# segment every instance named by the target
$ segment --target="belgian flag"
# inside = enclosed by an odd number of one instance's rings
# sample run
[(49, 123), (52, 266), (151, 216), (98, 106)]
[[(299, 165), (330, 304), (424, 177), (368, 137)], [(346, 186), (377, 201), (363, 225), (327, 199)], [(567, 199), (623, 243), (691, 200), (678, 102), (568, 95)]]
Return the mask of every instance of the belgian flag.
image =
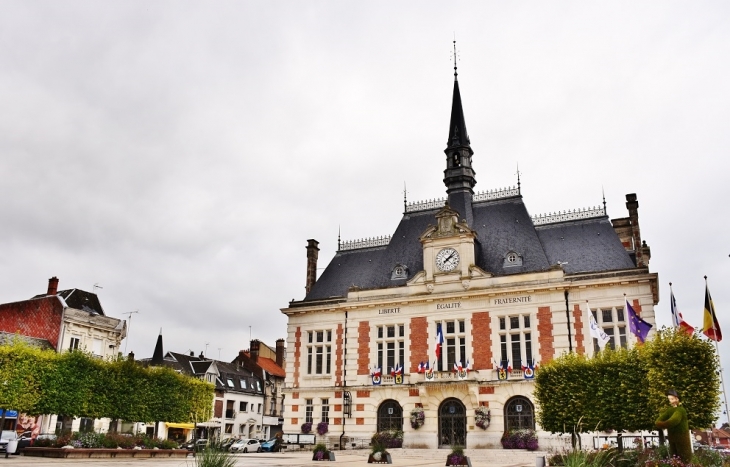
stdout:
[(708, 286), (706, 285), (706, 289), (704, 309), (703, 333), (710, 339), (718, 342), (722, 340), (722, 334), (719, 323), (716, 316), (713, 302), (711, 298)]

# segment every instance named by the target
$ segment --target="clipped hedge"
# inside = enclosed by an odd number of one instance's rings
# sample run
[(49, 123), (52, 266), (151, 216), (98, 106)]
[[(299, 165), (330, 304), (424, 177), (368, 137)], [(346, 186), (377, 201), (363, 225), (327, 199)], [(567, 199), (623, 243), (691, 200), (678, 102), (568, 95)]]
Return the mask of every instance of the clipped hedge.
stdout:
[(719, 409), (719, 363), (712, 343), (696, 335), (690, 335), (665, 328), (659, 331), (652, 340), (631, 349), (603, 350), (592, 358), (576, 354), (565, 354), (543, 365), (535, 376), (535, 396), (539, 404), (537, 420), (542, 428), (553, 433), (564, 433), (614, 430), (619, 431), (652, 430), (660, 410), (667, 406), (665, 390), (672, 388), (677, 390), (687, 411), (691, 428), (704, 428), (711, 426)]
[(59, 354), (51, 350), (41, 350), (16, 339), (12, 344), (0, 346), (0, 380), (5, 383), (0, 395), (0, 407), (10, 408), (32, 415), (49, 414), (53, 413), (76, 417), (107, 418), (144, 422), (164, 421), (175, 422), (191, 422), (208, 419), (211, 415), (214, 387), (209, 383), (180, 374), (171, 369), (162, 367), (143, 367), (131, 361), (121, 359), (112, 361), (104, 361), (82, 351), (66, 352)]

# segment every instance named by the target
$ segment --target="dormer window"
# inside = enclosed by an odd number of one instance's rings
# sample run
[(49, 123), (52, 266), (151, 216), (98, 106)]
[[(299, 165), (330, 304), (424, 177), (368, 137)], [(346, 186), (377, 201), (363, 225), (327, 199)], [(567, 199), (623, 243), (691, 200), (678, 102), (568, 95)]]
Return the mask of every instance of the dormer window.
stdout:
[(408, 269), (405, 265), (399, 264), (397, 264), (393, 269), (391, 275), (391, 280), (398, 280), (407, 279), (408, 277)]
[(521, 255), (513, 251), (510, 251), (505, 254), (503, 267), (507, 267), (522, 266), (523, 263)]

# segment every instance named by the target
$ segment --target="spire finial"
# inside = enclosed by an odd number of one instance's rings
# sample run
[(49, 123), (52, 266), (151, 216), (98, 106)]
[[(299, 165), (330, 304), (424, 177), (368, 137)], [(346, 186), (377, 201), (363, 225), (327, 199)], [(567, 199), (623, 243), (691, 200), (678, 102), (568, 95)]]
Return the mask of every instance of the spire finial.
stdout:
[(456, 45), (455, 34), (454, 32), (453, 49), (454, 69), (454, 73), (455, 81), (457, 81), (458, 72), (457, 71), (457, 54)]
[(403, 199), (404, 201), (404, 212), (408, 211), (407, 210), (407, 191), (406, 182), (404, 181)]
[(341, 227), (342, 226), (338, 225), (338, 251), (340, 250), (341, 246)]
[(517, 182), (518, 194), (522, 195), (521, 194), (521, 184), (519, 167), (519, 163), (517, 163), (517, 173), (516, 171), (517, 178)]
[(607, 214), (607, 210), (606, 205), (605, 193), (603, 185), (602, 187), (602, 196), (603, 200), (604, 214), (608, 215)]

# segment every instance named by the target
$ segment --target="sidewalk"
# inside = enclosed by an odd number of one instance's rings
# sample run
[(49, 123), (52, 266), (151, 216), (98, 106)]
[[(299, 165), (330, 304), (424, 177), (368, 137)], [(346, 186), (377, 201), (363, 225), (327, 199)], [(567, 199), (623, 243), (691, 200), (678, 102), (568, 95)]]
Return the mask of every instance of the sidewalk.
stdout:
[[(185, 459), (54, 459), (17, 456), (12, 456), (7, 459), (0, 457), (0, 467), (44, 467), (71, 466), (75, 465), (101, 467), (196, 467), (195, 460), (192, 456)], [(311, 461), (312, 452), (290, 452), (288, 453), (264, 453), (236, 454), (236, 467), (253, 466), (285, 467), (296, 466), (321, 466), (330, 464)], [(466, 454), (470, 456), (473, 467), (481, 466), (498, 467), (532, 467), (536, 465), (535, 459), (541, 452), (529, 453), (522, 451), (513, 452), (500, 450), (475, 450)], [(406, 450), (392, 449), (393, 466), (443, 467), (448, 450)], [(366, 466), (368, 450), (358, 450), (356, 451), (335, 451), (336, 459), (335, 465), (343, 467)]]

